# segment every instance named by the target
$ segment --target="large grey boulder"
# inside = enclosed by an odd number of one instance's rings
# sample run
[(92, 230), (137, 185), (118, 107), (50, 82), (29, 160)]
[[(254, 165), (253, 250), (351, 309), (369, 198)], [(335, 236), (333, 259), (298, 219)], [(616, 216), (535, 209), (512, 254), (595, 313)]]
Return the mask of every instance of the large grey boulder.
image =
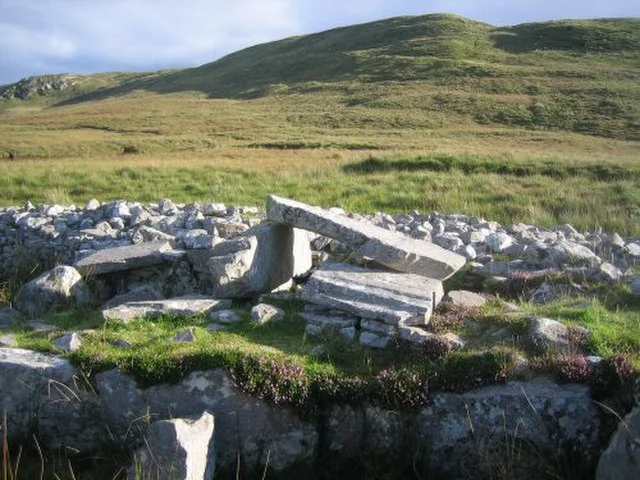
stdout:
[(525, 341), (531, 349), (539, 353), (552, 351), (558, 353), (575, 353), (575, 351), (580, 345), (581, 337), (585, 338), (588, 334), (588, 330), (583, 327), (577, 326), (570, 328), (555, 320), (542, 317), (533, 317), (528, 320), (528, 337)]
[(17, 448), (23, 440), (32, 444), (31, 433), (37, 432), (39, 444), (44, 448), (53, 449), (68, 447), (80, 452), (91, 451), (99, 446), (106, 432), (102, 429), (105, 425), (97, 400), (83, 388), (75, 375), (75, 371), (68, 360), (27, 350), (12, 348), (0, 348), (0, 403), (2, 414), (6, 414), (9, 444)]
[(186, 480), (212, 480), (215, 468), (214, 445), (214, 417), (209, 413), (205, 411), (198, 419), (185, 419), (181, 418), (159, 421), (150, 425), (145, 435), (144, 445), (135, 453), (133, 463), (129, 471), (129, 478), (137, 480), (155, 480), (159, 479)]
[(441, 280), (450, 277), (466, 263), (465, 258), (429, 242), (414, 239), (405, 235), (387, 230), (371, 223), (354, 219), (295, 201), (271, 195), (267, 198), (267, 215), (269, 220), (307, 230), (333, 238), (352, 248), (360, 256), (372, 258), (381, 264), (398, 271), (412, 273)]
[(566, 241), (561, 241), (550, 246), (546, 251), (549, 260), (553, 265), (560, 266), (564, 264), (568, 264), (574, 266), (587, 266), (594, 267), (599, 265), (602, 261), (594, 252), (587, 247), (574, 242)]
[(291, 280), (291, 278), (305, 273), (312, 268), (311, 250), (307, 233), (301, 230), (266, 222), (249, 230), (242, 235), (218, 244), (208, 251), (206, 257), (200, 257), (201, 265), (194, 264), (195, 269), (206, 274), (213, 285), (213, 295), (220, 298), (241, 298), (254, 296), (271, 291)]
[(58, 266), (29, 282), (20, 289), (13, 300), (14, 308), (26, 316), (31, 317), (40, 316), (53, 311), (58, 311), (90, 303), (92, 298), (91, 291), (75, 268), (68, 266)]
[(159, 265), (165, 262), (166, 256), (163, 254), (172, 250), (170, 243), (167, 241), (156, 241), (118, 247), (103, 249), (83, 258), (75, 263), (75, 267), (83, 276), (100, 275), (108, 273), (131, 270), (136, 269)]
[(128, 322), (136, 318), (154, 318), (160, 316), (176, 316), (207, 315), (217, 310), (226, 309), (231, 306), (231, 300), (221, 300), (199, 295), (188, 295), (186, 296), (163, 300), (137, 301), (124, 303), (114, 307), (102, 310), (102, 315), (105, 320), (115, 320), (124, 322)]
[(622, 421), (619, 428), (613, 436), (608, 447), (600, 458), (596, 474), (596, 480), (635, 480), (640, 478), (640, 406), (632, 410)]
[(443, 287), (440, 281), (412, 274), (368, 270), (347, 264), (326, 263), (313, 273), (299, 294), (301, 299), (320, 306), (342, 310), (359, 317), (383, 321), (392, 325), (412, 325), (427, 324), (435, 305), (443, 298)]
[[(574, 384), (559, 386), (546, 377), (540, 377), (527, 382), (510, 382), (505, 385), (491, 386), (461, 394), (434, 394), (432, 404), (422, 409), (415, 421), (418, 435), (428, 457), (438, 461), (431, 465), (441, 474), (467, 478), (470, 472), (474, 473), (473, 478), (486, 478), (490, 472), (479, 469), (496, 467), (485, 462), (513, 461), (501, 457), (507, 448), (517, 452), (523, 447), (534, 447), (541, 457), (559, 458), (568, 448), (577, 453), (584, 463), (593, 462), (599, 453), (601, 418), (598, 408), (591, 400), (588, 387)], [(513, 465), (520, 468), (536, 468), (540, 465)], [(521, 478), (516, 471), (513, 478)]]

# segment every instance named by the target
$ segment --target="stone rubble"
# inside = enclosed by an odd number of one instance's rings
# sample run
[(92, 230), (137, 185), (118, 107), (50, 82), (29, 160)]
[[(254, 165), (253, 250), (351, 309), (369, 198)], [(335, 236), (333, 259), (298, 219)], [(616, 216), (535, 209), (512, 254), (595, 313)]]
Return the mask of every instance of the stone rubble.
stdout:
[[(303, 313), (309, 334), (318, 334), (328, 329), (365, 344), (377, 346), (387, 343), (394, 335), (420, 342), (429, 336), (423, 328), (442, 297), (440, 278), (447, 278), (470, 259), (472, 273), (498, 283), (525, 278), (543, 278), (561, 273), (568, 281), (557, 283), (543, 282), (525, 294), (532, 303), (545, 303), (563, 295), (580, 292), (582, 282), (629, 283), (632, 294), (639, 295), (640, 285), (635, 269), (640, 263), (640, 239), (599, 232), (579, 232), (568, 224), (549, 229), (522, 224), (506, 226), (477, 217), (431, 213), (355, 215), (338, 208), (326, 210), (270, 195), (266, 214), (253, 207), (239, 207), (215, 203), (176, 204), (169, 199), (146, 205), (136, 202), (91, 200), (84, 206), (44, 205), (0, 208), (0, 281), (37, 266), (74, 265), (78, 271), (62, 266), (27, 284), (13, 300), (15, 310), (0, 310), (0, 329), (17, 321), (19, 315), (36, 318), (56, 310), (94, 302), (105, 303), (103, 316), (127, 321), (137, 316), (206, 313), (230, 306), (221, 300), (255, 298), (275, 290), (298, 291), (297, 297), (308, 304)], [(222, 302), (211, 308), (198, 306), (194, 294)], [(59, 271), (73, 276), (73, 286), (56, 280)], [(222, 315), (210, 318), (216, 325), (231, 323)], [(52, 285), (63, 290), (49, 294)], [(365, 266), (364, 272), (348, 262)]]

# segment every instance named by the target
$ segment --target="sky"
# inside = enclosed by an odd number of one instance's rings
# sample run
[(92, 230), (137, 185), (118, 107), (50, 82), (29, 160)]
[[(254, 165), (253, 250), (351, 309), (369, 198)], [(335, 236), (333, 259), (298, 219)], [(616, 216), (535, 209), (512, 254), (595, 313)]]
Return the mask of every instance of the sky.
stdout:
[(401, 15), (418, 15), (430, 13), (454, 13), (496, 25), (510, 25), (527, 22), (571, 18), (640, 17), (640, 0), (464, 0), (436, 1), (422, 0), (177, 0), (0, 0), (0, 84), (12, 83), (26, 76), (50, 73), (92, 73), (110, 71), (144, 71), (164, 68), (197, 66), (249, 46), (290, 36), (321, 31), (326, 29)]

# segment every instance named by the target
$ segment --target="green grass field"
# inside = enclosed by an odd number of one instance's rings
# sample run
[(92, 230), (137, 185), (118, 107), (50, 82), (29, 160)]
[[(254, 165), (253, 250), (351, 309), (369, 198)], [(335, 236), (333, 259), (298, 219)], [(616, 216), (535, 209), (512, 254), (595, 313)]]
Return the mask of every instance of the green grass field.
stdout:
[(636, 19), (549, 22), (498, 28), (449, 14), (389, 19), (255, 46), (198, 68), (137, 74), (102, 74), (76, 78), (76, 84), (62, 92), (35, 93), (27, 100), (12, 97), (15, 86), (0, 87), (0, 170), (0, 205), (18, 204), (24, 201), (69, 203), (120, 198), (150, 201), (165, 197), (184, 202), (209, 200), (260, 205), (267, 193), (277, 193), (328, 206), (337, 205), (362, 212), (432, 210), (480, 215), (503, 222), (528, 222), (546, 225), (570, 223), (582, 229), (603, 228), (637, 236), (640, 232), (640, 88), (640, 21)]

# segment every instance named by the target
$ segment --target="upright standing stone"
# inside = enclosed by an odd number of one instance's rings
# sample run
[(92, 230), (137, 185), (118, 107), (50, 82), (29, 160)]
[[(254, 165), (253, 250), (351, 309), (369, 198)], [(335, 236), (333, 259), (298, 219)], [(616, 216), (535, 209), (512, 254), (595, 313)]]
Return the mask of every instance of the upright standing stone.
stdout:
[(200, 418), (193, 420), (179, 418), (171, 420), (164, 420), (153, 423), (146, 432), (144, 445), (136, 452), (133, 465), (129, 471), (129, 478), (148, 480), (164, 479), (181, 480), (212, 480), (214, 472), (214, 418), (209, 412), (204, 412)]
[(450, 277), (466, 263), (465, 258), (431, 243), (414, 239), (399, 233), (387, 230), (369, 223), (353, 219), (295, 201), (271, 195), (267, 198), (267, 215), (269, 220), (301, 228), (333, 238), (353, 248), (359, 255), (369, 257), (388, 267), (398, 271), (412, 273), (441, 280)]
[(232, 239), (216, 244), (213, 248), (198, 256), (190, 256), (194, 269), (208, 276), (213, 286), (213, 295), (219, 298), (243, 298), (257, 295), (271, 291), (291, 280), (292, 277), (302, 275), (312, 267), (312, 260), (309, 240), (306, 232), (287, 226), (266, 222), (247, 231), (243, 234)]

